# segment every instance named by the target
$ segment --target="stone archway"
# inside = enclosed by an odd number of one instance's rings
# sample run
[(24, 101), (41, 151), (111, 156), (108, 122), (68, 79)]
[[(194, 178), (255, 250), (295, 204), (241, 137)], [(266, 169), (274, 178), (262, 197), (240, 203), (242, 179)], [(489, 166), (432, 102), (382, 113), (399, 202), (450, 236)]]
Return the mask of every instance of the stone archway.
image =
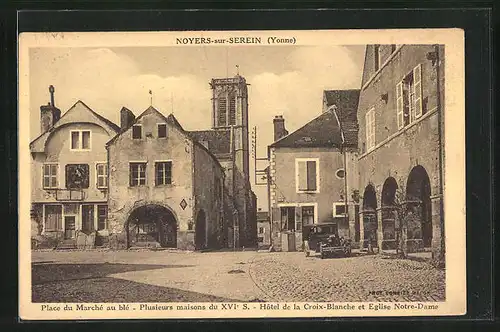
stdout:
[(177, 247), (177, 221), (171, 210), (163, 206), (156, 204), (148, 204), (136, 208), (131, 212), (127, 220), (125, 227), (127, 238), (127, 247), (139, 246), (140, 247), (147, 247), (151, 246), (156, 247), (166, 247), (173, 248)]
[(203, 209), (200, 209), (198, 213), (196, 218), (195, 235), (195, 248), (198, 250), (202, 249), (207, 246), (206, 245), (206, 215)]
[(396, 249), (398, 240), (396, 235), (398, 231), (399, 226), (397, 222), (397, 209), (395, 199), (396, 201), (396, 192), (398, 188), (396, 180), (392, 177), (388, 177), (385, 181), (383, 185), (382, 193), (381, 198), (381, 205), (382, 211), (381, 215), (382, 219), (382, 233), (383, 237), (382, 244), (382, 250), (391, 249)]
[(408, 240), (412, 239), (416, 242), (422, 242), (423, 247), (431, 247), (433, 230), (432, 229), (431, 202), (430, 196), (431, 194), (430, 182), (428, 174), (423, 166), (419, 165), (413, 168), (408, 176), (406, 192), (406, 201), (408, 210), (412, 216), (408, 218)]
[(377, 201), (375, 188), (370, 183), (365, 189), (363, 196), (363, 227), (364, 233), (363, 246), (367, 248), (369, 243), (373, 247), (377, 247), (377, 241), (378, 237), (377, 233), (378, 229), (377, 206)]

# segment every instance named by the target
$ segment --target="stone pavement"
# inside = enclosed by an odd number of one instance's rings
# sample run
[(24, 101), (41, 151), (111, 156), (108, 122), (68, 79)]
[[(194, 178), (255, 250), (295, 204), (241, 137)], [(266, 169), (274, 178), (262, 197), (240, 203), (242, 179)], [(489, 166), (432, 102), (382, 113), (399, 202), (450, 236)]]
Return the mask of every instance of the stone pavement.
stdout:
[(96, 251), (40, 252), (34, 251), (32, 255), (33, 302), (171, 302), (254, 301), (399, 301), (432, 301), (444, 299), (444, 270), (436, 269), (427, 263), (372, 255), (344, 258), (320, 259), (314, 256), (306, 258), (302, 252), (280, 252), (272, 253), (251, 251), (239, 252), (215, 252), (199, 253), (176, 251)]

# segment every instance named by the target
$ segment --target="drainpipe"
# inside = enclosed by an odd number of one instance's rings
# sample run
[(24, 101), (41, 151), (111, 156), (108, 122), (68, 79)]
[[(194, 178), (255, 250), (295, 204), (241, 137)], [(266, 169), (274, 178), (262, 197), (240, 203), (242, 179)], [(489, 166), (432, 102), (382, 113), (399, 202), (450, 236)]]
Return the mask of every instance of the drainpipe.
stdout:
[(443, 113), (441, 101), (440, 65), (441, 54), (440, 53), (439, 45), (435, 45), (436, 59), (436, 89), (438, 113), (438, 125), (439, 159), (439, 169), (440, 175), (439, 179), (440, 201), (440, 223), (441, 235), (440, 248), (441, 254), (439, 258), (444, 257), (445, 246), (444, 245), (444, 204), (443, 200), (444, 196), (444, 189), (443, 183), (444, 179), (443, 168), (444, 150), (442, 145), (443, 141), (442, 134), (443, 136), (443, 127), (442, 123), (443, 117)]
[(337, 108), (335, 104), (330, 107), (334, 110), (333, 111), (339, 126), (341, 137), (341, 146), (340, 150), (343, 155), (344, 180), (344, 207), (345, 211), (344, 216), (344, 221), (348, 228), (348, 235), (349, 239), (351, 238), (349, 221), (348, 216), (348, 200), (347, 195), (348, 197), (347, 186), (347, 165), (345, 137), (341, 122), (339, 118), (337, 112)]

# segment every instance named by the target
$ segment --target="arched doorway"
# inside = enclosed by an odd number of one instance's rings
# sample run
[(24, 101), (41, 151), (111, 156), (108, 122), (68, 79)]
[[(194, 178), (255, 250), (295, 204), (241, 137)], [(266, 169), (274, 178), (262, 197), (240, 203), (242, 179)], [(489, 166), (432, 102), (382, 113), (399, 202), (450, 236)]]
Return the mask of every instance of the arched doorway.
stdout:
[(146, 246), (177, 247), (177, 222), (173, 213), (166, 207), (154, 204), (149, 204), (137, 208), (132, 211), (126, 223), (127, 237), (127, 247), (138, 246)]
[(205, 247), (206, 237), (206, 217), (205, 213), (203, 209), (201, 209), (198, 213), (196, 220), (195, 233), (195, 246), (197, 250), (202, 249)]
[(364, 247), (367, 247), (370, 242), (373, 247), (377, 247), (377, 232), (378, 228), (377, 209), (377, 202), (375, 188), (370, 183), (365, 189), (363, 197), (363, 219), (364, 241)]
[(396, 191), (398, 187), (396, 180), (392, 177), (388, 177), (385, 181), (383, 185), (381, 200), (382, 214), (382, 235), (383, 233), (382, 249), (395, 249), (397, 245), (397, 240), (396, 236), (397, 232), (397, 209), (395, 199), (396, 201)]
[(432, 229), (431, 206), (430, 193), (431, 195), (430, 181), (427, 173), (424, 167), (418, 165), (412, 169), (409, 175), (407, 183), (406, 197), (408, 210), (414, 214), (413, 223), (407, 226), (408, 228), (408, 239), (422, 240), (423, 247), (431, 247), (432, 241)]

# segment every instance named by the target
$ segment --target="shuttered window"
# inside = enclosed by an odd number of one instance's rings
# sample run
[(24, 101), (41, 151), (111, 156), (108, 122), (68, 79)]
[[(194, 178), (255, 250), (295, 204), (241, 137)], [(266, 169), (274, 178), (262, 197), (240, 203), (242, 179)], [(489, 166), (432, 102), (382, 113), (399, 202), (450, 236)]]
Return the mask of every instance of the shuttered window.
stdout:
[(318, 160), (307, 160), (301, 159), (296, 161), (297, 173), (297, 191), (303, 191), (314, 192), (318, 191), (318, 180), (319, 176), (318, 171)]
[(58, 184), (58, 164), (44, 164), (43, 167), (43, 188), (48, 189), (52, 189), (57, 188)]
[(424, 112), (422, 100), (422, 67), (420, 63), (407, 75), (403, 79), (403, 80), (396, 85), (396, 98), (397, 118), (398, 130), (412, 123), (417, 119), (421, 117)]
[(421, 73), (421, 66), (420, 64), (414, 68), (413, 71), (413, 106), (414, 110), (415, 118), (419, 118), (422, 114), (422, 94)]
[(236, 97), (233, 93), (229, 98), (229, 125), (236, 125)]
[(403, 83), (401, 82), (397, 84), (396, 89), (396, 96), (397, 100), (396, 104), (397, 108), (397, 121), (398, 129), (400, 129), (404, 127), (404, 114), (403, 93)]
[(367, 151), (369, 151), (374, 148), (375, 144), (375, 110), (373, 107), (372, 109), (368, 111), (365, 115), (365, 123), (366, 141)]
[(108, 182), (107, 184), (108, 179), (107, 174), (107, 164), (105, 163), (100, 163), (102, 164), (97, 164), (96, 168), (97, 180), (97, 188), (107, 188), (108, 186)]
[(227, 99), (224, 97), (220, 97), (218, 100), (218, 116), (219, 126), (226, 126), (227, 124)]

